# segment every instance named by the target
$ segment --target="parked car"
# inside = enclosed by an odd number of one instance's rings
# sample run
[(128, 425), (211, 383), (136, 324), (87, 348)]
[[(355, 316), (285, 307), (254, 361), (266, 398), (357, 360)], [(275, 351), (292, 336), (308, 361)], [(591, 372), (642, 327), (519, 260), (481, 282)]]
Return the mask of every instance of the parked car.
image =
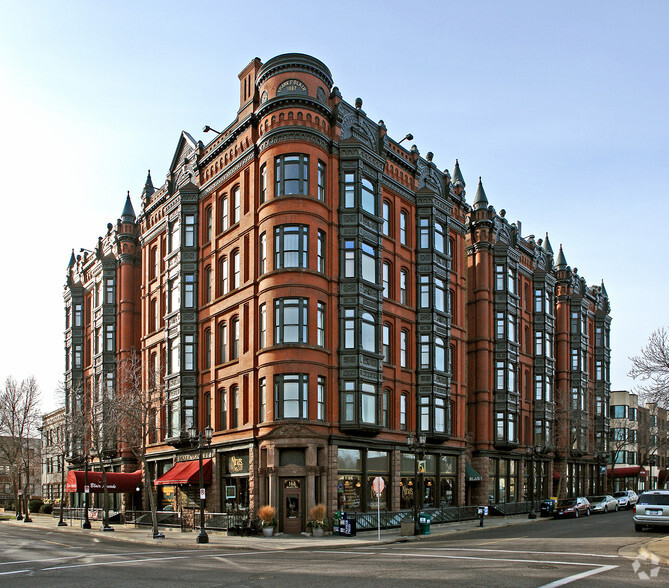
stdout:
[(619, 511), (619, 504), (617, 499), (610, 495), (603, 495), (601, 496), (588, 497), (591, 507), (591, 511), (594, 513), (606, 513), (610, 511)]
[(638, 499), (638, 495), (634, 491), (630, 490), (620, 491), (614, 492), (613, 496), (618, 500), (619, 508), (622, 509), (629, 509), (636, 505)]
[(559, 500), (555, 508), (554, 514), (554, 518), (569, 517), (589, 516), (591, 511), (590, 504), (586, 497), (578, 497), (576, 498), (568, 498)]
[(634, 507), (634, 514), (633, 518), (636, 532), (641, 532), (645, 526), (652, 527), (669, 526), (669, 490), (650, 490), (642, 493), (638, 498), (637, 504)]

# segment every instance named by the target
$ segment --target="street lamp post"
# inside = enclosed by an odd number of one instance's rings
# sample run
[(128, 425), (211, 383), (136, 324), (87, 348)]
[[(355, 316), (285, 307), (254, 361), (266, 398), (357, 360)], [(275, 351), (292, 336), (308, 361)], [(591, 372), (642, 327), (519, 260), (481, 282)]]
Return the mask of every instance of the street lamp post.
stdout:
[(198, 442), (199, 462), (200, 501), (200, 531), (196, 539), (196, 543), (201, 544), (205, 544), (209, 542), (209, 538), (206, 532), (205, 525), (205, 495), (203, 471), (203, 450), (205, 443), (208, 447), (213, 435), (213, 431), (212, 427), (208, 425), (204, 431), (204, 435), (193, 426), (188, 429), (190, 439)]
[(84, 457), (85, 462), (84, 479), (84, 521), (82, 527), (84, 529), (91, 529), (91, 524), (89, 518), (88, 509), (89, 493), (86, 489), (90, 490), (88, 486), (88, 457), (86, 454)]
[(415, 536), (420, 535), (419, 514), (423, 507), (424, 495), (423, 483), (424, 477), (424, 467), (419, 472), (418, 461), (424, 459), (424, 453), (426, 441), (426, 437), (424, 434), (415, 436), (411, 432), (407, 438), (407, 444), (413, 450), (415, 458), (414, 461), (414, 475), (415, 485), (413, 505), (414, 531)]
[(16, 516), (16, 520), (23, 520), (22, 509), (22, 498), (21, 475), (21, 470), (19, 466), (18, 478), (17, 493), (17, 503), (16, 508), (17, 512)]
[(526, 454), (530, 461), (529, 482), (530, 487), (529, 492), (531, 502), (529, 515), (528, 516), (529, 519), (536, 519), (535, 502), (536, 487), (535, 456), (535, 452), (533, 446), (526, 446)]
[(65, 455), (64, 451), (61, 455), (61, 476), (60, 499), (60, 516), (58, 526), (67, 526), (67, 524), (64, 520), (64, 496), (65, 480), (64, 476), (65, 460)]

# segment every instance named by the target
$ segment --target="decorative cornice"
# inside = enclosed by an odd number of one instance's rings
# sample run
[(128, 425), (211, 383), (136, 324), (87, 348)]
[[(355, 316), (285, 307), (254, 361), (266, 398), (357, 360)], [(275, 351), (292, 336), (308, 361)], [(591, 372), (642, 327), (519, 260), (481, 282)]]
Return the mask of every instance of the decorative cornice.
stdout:
[(274, 145), (285, 142), (309, 142), (317, 145), (327, 152), (331, 151), (332, 143), (329, 138), (319, 131), (301, 126), (292, 126), (286, 125), (266, 133), (258, 144), (258, 153), (261, 153)]
[(248, 149), (241, 154), (238, 159), (232, 162), (217, 175), (204, 185), (200, 192), (200, 198), (205, 197), (218, 188), (222, 184), (226, 182), (230, 177), (234, 175), (243, 167), (252, 161), (255, 157), (255, 146), (251, 145)]

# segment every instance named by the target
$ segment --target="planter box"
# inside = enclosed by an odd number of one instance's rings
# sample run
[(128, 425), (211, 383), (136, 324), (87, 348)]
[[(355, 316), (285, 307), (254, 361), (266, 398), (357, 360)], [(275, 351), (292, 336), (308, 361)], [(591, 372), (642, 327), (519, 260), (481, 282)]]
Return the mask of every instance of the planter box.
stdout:
[(401, 524), (401, 536), (413, 536), (414, 534), (414, 522), (412, 521), (402, 521)]

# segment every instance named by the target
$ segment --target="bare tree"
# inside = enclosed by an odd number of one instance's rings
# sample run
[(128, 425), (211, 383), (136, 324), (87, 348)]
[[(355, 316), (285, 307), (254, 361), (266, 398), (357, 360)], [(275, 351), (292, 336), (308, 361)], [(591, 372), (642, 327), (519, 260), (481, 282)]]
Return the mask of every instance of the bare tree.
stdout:
[(151, 443), (157, 441), (161, 431), (161, 417), (164, 407), (162, 388), (164, 375), (158, 366), (143, 366), (140, 355), (134, 349), (132, 355), (120, 363), (120, 385), (114, 404), (118, 417), (116, 422), (121, 446), (131, 451), (136, 460), (141, 464), (145, 486), (145, 492), (149, 500), (151, 514), (153, 538), (161, 538), (165, 536), (158, 530), (156, 501), (153, 489), (154, 483), (152, 472), (147, 459), (148, 448)]
[[(19, 505), (19, 488), (23, 491), (25, 498), (25, 511), (28, 516), (28, 498), (30, 483), (30, 439), (37, 437), (40, 420), (39, 402), (40, 394), (35, 378), (31, 376), (19, 383), (12, 377), (7, 378), (4, 389), (0, 393), (0, 452), (10, 465), (10, 473), (16, 505)], [(23, 488), (20, 488), (20, 479), (23, 472)]]
[(639, 355), (631, 357), (632, 367), (628, 373), (630, 377), (645, 382), (638, 387), (639, 397), (647, 403), (652, 403), (662, 408), (669, 409), (669, 332), (665, 327), (660, 327), (650, 335), (648, 342)]

